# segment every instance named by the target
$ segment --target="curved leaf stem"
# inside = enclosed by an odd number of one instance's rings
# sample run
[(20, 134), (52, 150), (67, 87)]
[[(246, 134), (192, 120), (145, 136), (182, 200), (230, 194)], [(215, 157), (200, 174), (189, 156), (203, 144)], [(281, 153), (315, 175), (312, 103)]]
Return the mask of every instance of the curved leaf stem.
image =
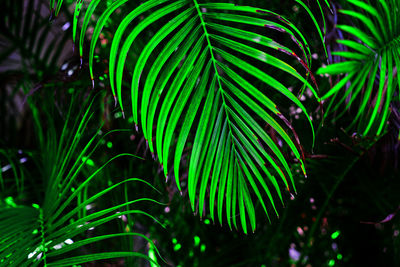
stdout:
[[(44, 265), (45, 267), (47, 266), (46, 249), (46, 244), (44, 235), (45, 235), (44, 225), (44, 221), (43, 210), (40, 206), (39, 208), (39, 220), (40, 226), (41, 240), (41, 244), (43, 252), (43, 257)], [(40, 251), (39, 252), (40, 254)]]
[[(212, 61), (215, 73), (217, 77), (219, 88), (220, 93), (223, 101), (223, 105), (226, 106), (225, 97), (224, 99), (223, 91), (221, 83), (220, 78), (216, 64), (216, 61), (213, 52), (213, 48), (211, 44), (208, 32), (206, 28), (206, 24), (203, 19), (199, 4), (198, 4), (197, 0), (193, 0), (194, 3), (200, 19), (204, 32), (210, 52), (210, 54)], [(225, 108), (225, 112), (228, 120), (230, 131), (232, 133), (230, 126), (230, 122), (228, 116), (227, 110)]]

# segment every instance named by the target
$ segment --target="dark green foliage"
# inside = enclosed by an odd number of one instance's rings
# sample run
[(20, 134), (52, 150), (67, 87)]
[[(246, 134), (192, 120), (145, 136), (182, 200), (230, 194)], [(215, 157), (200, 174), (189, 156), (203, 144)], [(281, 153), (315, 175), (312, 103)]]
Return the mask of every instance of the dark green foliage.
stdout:
[[(60, 119), (54, 106), (38, 107), (36, 102), (30, 100), (36, 127), (38, 150), (29, 153), (18, 162), (23, 163), (33, 161), (30, 171), (23, 175), (26, 170), (18, 170), (19, 166), (10, 160), (10, 165), (14, 171), (15, 181), (9, 180), (8, 175), (1, 177), (2, 188), (9, 188), (9, 184), (17, 186), (15, 192), (3, 190), (5, 201), (1, 203), (0, 209), (1, 227), (0, 252), (1, 264), (15, 266), (37, 266), (42, 262), (46, 265), (65, 266), (97, 260), (132, 256), (154, 261), (146, 255), (138, 252), (130, 251), (125, 248), (114, 245), (112, 249), (101, 250), (97, 253), (78, 256), (76, 250), (96, 242), (104, 242), (110, 239), (130, 239), (136, 236), (145, 239), (154, 248), (152, 241), (143, 234), (133, 232), (129, 227), (129, 221), (122, 233), (111, 231), (115, 227), (112, 223), (122, 217), (129, 218), (135, 214), (145, 216), (158, 221), (146, 212), (136, 209), (138, 203), (147, 201), (159, 204), (156, 200), (144, 197), (135, 199), (127, 197), (121, 200), (111, 201), (107, 200), (121, 188), (133, 183), (143, 183), (154, 189), (148, 182), (135, 178), (126, 178), (119, 181), (105, 175), (103, 170), (119, 158), (136, 156), (126, 153), (117, 155), (98, 165), (90, 157), (108, 134), (98, 137), (98, 131), (93, 131), (94, 136), (84, 135), (88, 128), (88, 124), (95, 114), (92, 110), (93, 103), (85, 103), (91, 99), (77, 98), (75, 92), (70, 96), (64, 96), (64, 100), (68, 99), (71, 104), (66, 108), (61, 106), (59, 111), (64, 115)], [(41, 96), (56, 100), (47, 92), (42, 92)], [(80, 112), (76, 113), (76, 105), (81, 102)], [(88, 138), (86, 143), (82, 144), (83, 137)], [(64, 124), (58, 122), (59, 119), (65, 120)], [(10, 158), (5, 150), (5, 159)], [(28, 195), (34, 192), (38, 195)], [(122, 230), (123, 226), (116, 228)]]
[[(400, 67), (400, 27), (398, 15), (400, 4), (399, 0), (381, 1), (374, 6), (358, 0), (348, 0), (356, 8), (353, 10), (339, 10), (339, 13), (349, 16), (358, 27), (351, 25), (336, 25), (336, 30), (344, 34), (350, 34), (349, 38), (336, 40), (341, 46), (339, 51), (333, 51), (332, 55), (341, 57), (342, 62), (332, 64), (319, 70), (318, 73), (332, 75), (345, 74), (321, 99), (333, 98), (327, 110), (327, 115), (333, 112), (338, 112), (337, 117), (341, 117), (350, 107), (357, 106), (350, 129), (357, 124), (357, 131), (364, 136), (369, 135), (378, 136), (385, 130), (390, 113), (394, 103), (400, 94), (400, 75), (397, 71)], [(343, 112), (337, 109), (344, 106)]]
[(0, 41), (0, 98), (0, 265), (23, 266), (80, 266), (290, 266), (399, 266), (399, 149), (400, 109), (399, 96), (400, 38), (399, 0), (267, 1), (225, 3), (221, 1), (153, 0), (142, 1), (6, 0), (1, 12)]

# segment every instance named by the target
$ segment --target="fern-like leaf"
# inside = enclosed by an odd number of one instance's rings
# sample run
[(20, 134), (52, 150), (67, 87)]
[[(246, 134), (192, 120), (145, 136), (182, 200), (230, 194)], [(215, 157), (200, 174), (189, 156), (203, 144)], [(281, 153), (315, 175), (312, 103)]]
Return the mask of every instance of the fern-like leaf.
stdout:
[[(285, 158), (283, 150), (273, 139), (264, 126), (268, 125), (281, 142), (287, 145), (305, 174), (304, 161), (299, 141), (293, 128), (272, 99), (273, 94), (281, 94), (302, 110), (307, 117), (313, 134), (313, 126), (304, 106), (285, 84), (273, 76), (273, 72), (279, 72), (311, 89), (316, 94), (307, 77), (312, 76), (309, 70), (311, 55), (307, 41), (299, 30), (285, 18), (269, 10), (226, 3), (203, 3), (185, 0), (147, 0), (125, 16), (119, 25), (112, 42), (109, 63), (110, 84), (115, 98), (124, 113), (122, 80), (127, 57), (132, 45), (148, 31), (159, 25), (139, 55), (132, 69), (131, 97), (133, 120), (137, 129), (140, 125), (152, 154), (157, 156), (167, 179), (172, 173), (180, 190), (180, 169), (185, 146), (191, 151), (189, 160), (187, 188), (193, 211), (197, 209), (195, 202), (197, 198), (200, 217), (204, 212), (206, 199), (208, 199), (211, 218), (222, 223), (224, 205), (229, 228), (237, 227), (236, 214), (238, 209), (243, 231), (247, 232), (247, 220), (250, 220), (251, 230), (255, 230), (255, 215), (252, 197), (256, 197), (268, 216), (268, 209), (273, 209), (277, 215), (276, 197), (282, 201), (281, 185), (296, 190), (290, 165)], [(94, 79), (92, 68), (95, 48), (102, 29), (114, 11), (126, 4), (127, 0), (117, 0), (107, 7), (98, 19), (92, 35), (89, 52), (89, 65), (92, 79)], [(86, 31), (88, 23), (100, 0), (92, 0), (87, 8), (81, 29), (80, 52), (83, 44), (82, 36)], [(264, 34), (285, 34), (293, 40), (294, 48), (289, 48)], [(300, 71), (289, 64), (288, 60), (294, 58), (299, 61)], [(251, 64), (249, 60), (258, 61), (257, 65)], [(302, 51), (298, 56), (294, 50)], [(306, 73), (305, 78), (300, 72)]]
[(146, 216), (159, 223), (154, 217), (143, 211), (131, 208), (137, 203), (145, 201), (161, 204), (155, 200), (147, 198), (142, 198), (124, 202), (104, 209), (98, 209), (90, 214), (86, 212), (88, 206), (98, 202), (120, 187), (130, 183), (144, 183), (151, 188), (157, 190), (146, 181), (135, 178), (129, 178), (100, 191), (91, 196), (87, 196), (87, 190), (99, 173), (114, 160), (121, 157), (134, 157), (129, 154), (121, 154), (114, 157), (91, 173), (85, 180), (77, 183), (78, 176), (85, 165), (89, 163), (89, 158), (102, 139), (98, 140), (97, 135), (90, 139), (82, 151), (76, 151), (89, 120), (93, 115), (89, 108), (81, 114), (83, 119), (72, 120), (69, 113), (60, 138), (56, 141), (51, 131), (46, 135), (48, 139), (43, 146), (49, 149), (42, 154), (42, 160), (35, 160), (41, 163), (41, 167), (44, 174), (43, 182), (46, 186), (42, 203), (29, 205), (16, 205), (9, 197), (5, 203), (0, 203), (0, 266), (69, 266), (98, 260), (125, 257), (139, 257), (147, 260), (158, 266), (157, 262), (140, 252), (128, 251), (108, 251), (77, 256), (77, 251), (84, 246), (108, 239), (140, 237), (145, 240), (158, 252), (152, 240), (142, 234), (128, 231), (119, 233), (105, 234), (94, 236), (85, 235), (86, 231), (101, 226), (119, 218), (124, 215), (138, 214)]
[(345, 105), (344, 111), (337, 116), (340, 117), (347, 110), (358, 101), (359, 103), (356, 115), (349, 129), (357, 124), (358, 132), (363, 135), (380, 135), (385, 129), (390, 112), (390, 106), (396, 94), (396, 88), (399, 84), (400, 76), (398, 71), (400, 67), (400, 22), (398, 15), (400, 0), (380, 1), (372, 3), (359, 0), (348, 0), (348, 2), (355, 6), (357, 10), (340, 10), (339, 12), (350, 17), (359, 23), (359, 27), (344, 25), (336, 25), (337, 28), (350, 34), (354, 39), (337, 40), (339, 44), (345, 45), (347, 51), (338, 51), (331, 54), (342, 57), (344, 61), (327, 66), (318, 70), (318, 74), (343, 75), (339, 82), (328, 91), (322, 98), (323, 100), (333, 97), (327, 111), (326, 115), (338, 110), (340, 106)]

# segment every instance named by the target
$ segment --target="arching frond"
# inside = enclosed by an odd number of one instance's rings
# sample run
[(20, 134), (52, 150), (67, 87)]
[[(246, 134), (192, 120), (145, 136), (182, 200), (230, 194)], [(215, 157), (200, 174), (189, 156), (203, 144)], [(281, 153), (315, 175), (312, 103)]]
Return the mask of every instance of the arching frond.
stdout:
[[(250, 220), (251, 230), (255, 230), (255, 216), (252, 198), (256, 197), (267, 215), (270, 208), (277, 214), (275, 199), (282, 200), (281, 185), (295, 192), (295, 187), (291, 167), (283, 151), (288, 148), (305, 174), (304, 160), (298, 137), (290, 123), (281, 112), (273, 99), (276, 94), (283, 96), (306, 114), (313, 135), (313, 126), (304, 106), (288, 87), (294, 82), (309, 88), (317, 95), (307, 78), (313, 75), (309, 71), (311, 55), (308, 43), (302, 33), (283, 16), (268, 10), (246, 6), (240, 6), (229, 3), (203, 3), (185, 0), (150, 0), (144, 2), (123, 17), (113, 38), (110, 52), (109, 65), (110, 84), (115, 98), (124, 113), (123, 82), (124, 69), (128, 67), (132, 71), (131, 96), (133, 120), (137, 128), (141, 128), (152, 154), (156, 156), (163, 167), (166, 178), (173, 176), (179, 189), (181, 176), (180, 168), (185, 147), (190, 150), (187, 188), (192, 208), (203, 215), (207, 198), (212, 219), (223, 221), (222, 211), (225, 205), (227, 223), (236, 225), (236, 213), (238, 209), (243, 231), (247, 232), (246, 220)], [(112, 14), (126, 4), (127, 0), (117, 0), (107, 7), (96, 22), (89, 51), (89, 63), (91, 78), (95, 78), (92, 71), (95, 48), (102, 29)], [(152, 33), (134, 64), (126, 62), (131, 47), (137, 40), (148, 37), (148, 32)], [(80, 48), (82, 52), (83, 39), (89, 20), (101, 1), (93, 0), (87, 7), (81, 31)], [(276, 33), (294, 41), (284, 45), (272, 38)], [(289, 64), (293, 58), (300, 62), (297, 69)], [(275, 72), (288, 78), (283, 81), (276, 78)], [(249, 60), (257, 60), (259, 64), (250, 64)], [(81, 10), (80, 4), (75, 17)]]
[[(82, 151), (76, 151), (87, 124), (92, 115), (89, 109), (82, 114), (83, 119), (69, 120), (65, 123), (62, 133), (58, 140), (53, 139), (51, 133), (46, 135), (48, 139), (44, 145), (55, 153), (42, 154), (43, 161), (35, 159), (43, 164), (42, 171), (50, 176), (43, 178), (43, 182), (46, 186), (42, 203), (29, 205), (18, 205), (13, 202), (11, 197), (4, 203), (0, 203), (0, 266), (69, 266), (98, 260), (125, 257), (139, 257), (147, 260), (158, 266), (156, 262), (143, 253), (131, 251), (109, 251), (82, 255), (78, 251), (86, 246), (109, 239), (117, 239), (137, 237), (142, 238), (151, 245), (158, 252), (151, 239), (140, 233), (125, 231), (118, 233), (111, 233), (107, 232), (96, 236), (87, 235), (86, 231), (97, 228), (112, 221), (131, 214), (146, 216), (157, 222), (155, 218), (146, 212), (133, 208), (137, 203), (145, 201), (160, 204), (159, 202), (149, 198), (142, 198), (111, 205), (106, 208), (97, 208), (92, 212), (86, 212), (89, 206), (99, 202), (102, 198), (106, 198), (119, 187), (132, 183), (144, 183), (152, 189), (156, 189), (146, 181), (135, 178), (128, 178), (91, 195), (88, 191), (88, 187), (93, 183), (105, 167), (109, 166), (110, 162), (121, 157), (133, 157), (129, 154), (121, 154), (116, 156), (90, 174), (85, 180), (78, 182), (78, 176), (85, 165), (90, 163), (90, 156), (102, 139), (98, 140), (97, 134), (89, 141)], [(74, 135), (68, 135), (71, 131)]]
[(345, 106), (344, 111), (349, 109), (351, 105), (357, 105), (358, 109), (353, 122), (349, 128), (357, 124), (358, 132), (363, 135), (380, 135), (385, 129), (390, 112), (391, 103), (399, 92), (395, 92), (399, 84), (400, 50), (400, 22), (398, 14), (400, 7), (400, 0), (367, 2), (359, 0), (349, 0), (356, 10), (340, 10), (339, 12), (350, 17), (359, 23), (359, 27), (344, 25), (337, 25), (337, 28), (350, 34), (353, 39), (338, 40), (338, 42), (346, 47), (346, 51), (337, 51), (332, 54), (343, 57), (343, 62), (332, 64), (324, 68), (319, 69), (318, 74), (343, 75), (338, 83), (329, 90), (322, 98), (324, 100), (332, 97), (328, 110), (327, 115), (331, 112), (337, 111), (340, 107)]

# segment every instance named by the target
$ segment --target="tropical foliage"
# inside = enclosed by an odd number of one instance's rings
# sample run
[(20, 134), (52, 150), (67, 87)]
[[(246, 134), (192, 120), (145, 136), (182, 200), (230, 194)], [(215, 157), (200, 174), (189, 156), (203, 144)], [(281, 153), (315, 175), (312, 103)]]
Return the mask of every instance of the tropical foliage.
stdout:
[[(158, 202), (149, 198), (141, 198), (133, 200), (126, 199), (123, 203), (116, 203), (110, 207), (104, 208), (95, 205), (99, 198), (109, 198), (111, 192), (128, 183), (145, 183), (151, 188), (155, 189), (152, 185), (143, 180), (135, 178), (127, 178), (115, 184), (110, 184), (102, 190), (92, 195), (90, 187), (94, 179), (104, 176), (99, 175), (111, 162), (121, 157), (136, 157), (130, 154), (120, 154), (112, 158), (100, 167), (96, 168), (83, 180), (78, 176), (86, 165), (94, 166), (91, 156), (107, 134), (98, 139), (97, 133), (81, 148), (81, 138), (91, 118), (94, 114), (91, 110), (92, 103), (89, 103), (87, 109), (82, 109), (82, 114), (76, 114), (73, 119), (71, 112), (73, 104), (69, 107), (61, 133), (57, 133), (54, 120), (57, 116), (49, 110), (44, 111), (48, 118), (47, 133), (42, 132), (43, 124), (35, 125), (40, 129), (38, 139), (41, 148), (38, 155), (27, 155), (24, 161), (34, 161), (42, 178), (35, 181), (25, 181), (34, 177), (15, 176), (15, 184), (22, 193), (28, 187), (43, 184), (44, 191), (39, 204), (34, 203), (30, 206), (17, 205), (10, 196), (0, 206), (1, 222), (0, 256), (2, 265), (21, 266), (36, 266), (42, 263), (47, 266), (68, 266), (95, 260), (132, 256), (145, 258), (150, 261), (155, 261), (142, 253), (130, 251), (115, 251), (95, 253), (88, 255), (72, 256), (71, 251), (77, 250), (86, 245), (112, 238), (129, 238), (138, 236), (146, 240), (154, 248), (153, 241), (144, 235), (127, 230), (121, 233), (111, 233), (83, 238), (76, 242), (72, 240), (89, 230), (97, 229), (110, 221), (132, 214), (138, 214), (155, 219), (146, 212), (133, 208), (137, 202), (145, 201)], [(11, 181), (1, 178), (2, 186), (7, 188)], [(18, 167), (15, 163), (9, 162), (16, 173)], [(10, 151), (2, 151), (5, 156), (9, 155)], [(78, 102), (73, 96), (71, 103)], [(34, 183), (25, 186), (29, 182)]]
[(336, 84), (321, 99), (333, 98), (327, 110), (327, 114), (338, 111), (339, 107), (346, 106), (337, 116), (338, 118), (352, 106), (356, 105), (354, 119), (350, 126), (351, 127), (357, 124), (357, 132), (363, 136), (370, 134), (379, 136), (385, 129), (393, 101), (396, 101), (396, 88), (400, 80), (398, 70), (400, 66), (400, 26), (398, 20), (398, 11), (400, 7), (400, 2), (396, 0), (386, 1), (380, 1), (375, 5), (357, 0), (348, 0), (349, 3), (355, 6), (356, 10), (339, 10), (339, 12), (353, 18), (352, 22), (357, 23), (358, 27), (350, 25), (337, 25), (337, 30), (349, 33), (352, 38), (336, 40), (342, 46), (340, 50), (332, 52), (332, 55), (339, 56), (345, 60), (328, 66), (319, 70), (320, 74), (338, 75), (343, 74)]
[[(109, 61), (110, 84), (114, 97), (118, 100), (123, 114), (122, 84), (124, 67), (130, 47), (153, 24), (164, 24), (148, 41), (134, 64), (131, 87), (132, 112), (136, 130), (140, 120), (143, 133), (151, 153), (156, 155), (164, 171), (165, 177), (174, 176), (180, 192), (180, 163), (185, 146), (188, 142), (192, 151), (189, 162), (187, 188), (193, 211), (198, 210), (202, 218), (205, 205), (206, 190), (209, 186), (209, 208), (213, 221), (216, 204), (219, 223), (222, 223), (222, 211), (225, 204), (227, 222), (237, 227), (235, 214), (238, 208), (243, 232), (247, 232), (246, 213), (250, 222), (252, 231), (255, 231), (255, 215), (251, 195), (253, 191), (268, 215), (263, 195), (266, 195), (273, 210), (277, 213), (273, 193), (282, 201), (280, 183), (290, 190), (296, 191), (291, 170), (281, 150), (262, 126), (266, 123), (282, 142), (288, 145), (305, 175), (304, 158), (297, 135), (290, 123), (269, 96), (275, 91), (284, 95), (307, 115), (306, 109), (293, 93), (280, 81), (270, 74), (279, 70), (298, 80), (315, 93), (313, 87), (300, 72), (280, 58), (286, 55), (295, 57), (305, 69), (308, 76), (312, 76), (309, 71), (311, 55), (308, 43), (300, 31), (285, 18), (269, 10), (231, 4), (215, 3), (200, 4), (196, 1), (148, 1), (136, 7), (120, 22), (111, 45)], [(89, 53), (89, 66), (92, 80), (94, 51), (101, 31), (113, 12), (124, 5), (127, 1), (115, 1), (105, 9), (94, 28)], [(304, 61), (291, 49), (260, 33), (283, 32), (292, 38), (292, 47), (298, 45)], [(81, 57), (83, 40), (89, 20), (101, 1), (91, 1), (84, 16), (79, 47)], [(268, 65), (261, 68), (247, 63), (248, 58), (253, 58)], [(140, 21), (126, 34), (127, 27), (143, 14), (150, 14)], [(258, 89), (248, 81), (254, 76), (265, 89)], [(76, 6), (74, 22), (78, 20), (82, 7), (82, 1)], [(280, 120), (291, 131), (295, 139), (290, 137), (276, 119)], [(128, 35), (121, 46), (123, 34)], [(313, 125), (309, 119), (311, 131), (314, 135)], [(177, 136), (177, 140), (173, 142), (173, 136)], [(257, 29), (250, 31), (250, 26)], [(267, 170), (270, 165), (273, 171)], [(74, 36), (77, 31), (74, 27)]]
[[(6, 0), (0, 27), (0, 81), (5, 90), (0, 93), (1, 119), (0, 174), (0, 265), (24, 266), (51, 265), (59, 266), (105, 264), (133, 266), (182, 265), (186, 266), (277, 265), (295, 263), (302, 265), (333, 266), (338, 262), (353, 265), (359, 260), (357, 245), (348, 247), (339, 237), (363, 231), (367, 234), (375, 224), (376, 238), (383, 236), (386, 254), (389, 234), (398, 243), (398, 197), (392, 192), (397, 184), (400, 118), (398, 97), (400, 93), (400, 22), (398, 18), (400, 0), (287, 1), (222, 3), (218, 1), (158, 0), (136, 1)], [(375, 210), (356, 205), (354, 199), (365, 201)], [(380, 253), (378, 257), (390, 265), (398, 263)], [(349, 213), (357, 219), (349, 225), (363, 225), (352, 229), (342, 221), (353, 220)], [(224, 226), (222, 231), (217, 231), (210, 221)], [(398, 251), (388, 248), (394, 260)], [(385, 177), (378, 181), (368, 177)]]

